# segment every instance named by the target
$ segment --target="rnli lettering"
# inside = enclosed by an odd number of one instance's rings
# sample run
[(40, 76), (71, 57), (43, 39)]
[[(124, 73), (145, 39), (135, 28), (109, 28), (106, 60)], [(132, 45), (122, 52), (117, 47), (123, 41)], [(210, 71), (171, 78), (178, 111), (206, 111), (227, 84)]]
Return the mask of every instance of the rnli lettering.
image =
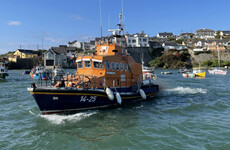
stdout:
[(81, 98), (80, 102), (95, 102), (97, 98), (97, 96), (81, 96)]
[(53, 100), (58, 100), (58, 97), (53, 97)]

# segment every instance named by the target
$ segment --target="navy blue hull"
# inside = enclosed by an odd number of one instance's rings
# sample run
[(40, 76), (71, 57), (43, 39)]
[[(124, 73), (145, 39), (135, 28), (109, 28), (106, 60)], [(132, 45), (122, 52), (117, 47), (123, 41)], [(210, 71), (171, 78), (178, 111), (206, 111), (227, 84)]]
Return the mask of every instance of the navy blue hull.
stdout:
[[(60, 112), (75, 111), (79, 110), (92, 109), (106, 107), (117, 105), (119, 105), (115, 96), (114, 100), (110, 100), (104, 90), (84, 90), (82, 91), (70, 89), (51, 89), (39, 88), (35, 88), (34, 90), (30, 92), (33, 96), (35, 99), (38, 106), (42, 113), (43, 114), (56, 113)], [(125, 91), (124, 88), (122, 89), (116, 89), (119, 91), (123, 91), (119, 93), (121, 94), (122, 104), (124, 104), (143, 99), (139, 93), (130, 93), (132, 92), (126, 93), (129, 91), (128, 87)], [(144, 87), (140, 88), (144, 91), (147, 96), (147, 98), (155, 96), (158, 90), (158, 85), (153, 85), (155, 86), (148, 87)]]

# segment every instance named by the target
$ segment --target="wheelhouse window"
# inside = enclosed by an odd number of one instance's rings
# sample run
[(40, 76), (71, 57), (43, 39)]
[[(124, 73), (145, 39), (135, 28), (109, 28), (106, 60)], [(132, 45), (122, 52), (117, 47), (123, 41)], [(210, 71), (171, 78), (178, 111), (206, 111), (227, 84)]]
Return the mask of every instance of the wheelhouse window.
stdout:
[(91, 68), (91, 61), (89, 60), (85, 61), (84, 62), (85, 68)]
[(119, 63), (116, 63), (116, 67), (115, 65), (117, 71), (118, 69), (119, 71)]
[(111, 69), (114, 70), (115, 70), (115, 65), (112, 61), (111, 63)]
[(108, 70), (110, 69), (110, 63), (107, 61), (105, 61), (104, 66), (105, 64), (105, 69)]
[(124, 65), (125, 70), (128, 70), (128, 66), (129, 65), (125, 64)]
[(124, 64), (122, 63), (120, 63), (120, 70), (123, 70), (124, 68)]
[(78, 63), (78, 67), (79, 69), (83, 68), (83, 64), (82, 61), (79, 61)]
[(97, 61), (93, 61), (93, 65), (95, 69), (102, 69), (103, 67), (102, 66), (102, 62)]

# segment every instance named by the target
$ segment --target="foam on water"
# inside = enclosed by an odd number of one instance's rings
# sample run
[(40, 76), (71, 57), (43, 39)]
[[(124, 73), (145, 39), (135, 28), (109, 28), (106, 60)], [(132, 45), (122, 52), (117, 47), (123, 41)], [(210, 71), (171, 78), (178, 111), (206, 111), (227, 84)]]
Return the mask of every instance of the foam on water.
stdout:
[(95, 111), (93, 112), (85, 112), (79, 113), (68, 115), (60, 115), (56, 114), (48, 115), (39, 115), (40, 117), (45, 119), (54, 124), (62, 124), (66, 122), (73, 122), (73, 123), (75, 122), (91, 116), (92, 115), (96, 114), (97, 112)]
[(194, 94), (198, 93), (205, 94), (207, 93), (207, 89), (197, 88), (183, 87), (178, 87), (171, 89), (167, 89), (163, 91), (174, 92), (178, 92), (180, 94)]

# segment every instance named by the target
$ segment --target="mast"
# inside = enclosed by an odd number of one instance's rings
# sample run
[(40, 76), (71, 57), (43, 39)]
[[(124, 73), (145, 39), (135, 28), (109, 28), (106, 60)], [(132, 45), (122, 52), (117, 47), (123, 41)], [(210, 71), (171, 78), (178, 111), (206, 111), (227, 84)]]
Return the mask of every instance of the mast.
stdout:
[(100, 27), (101, 37), (102, 39), (102, 21), (101, 8), (101, 0), (99, 0), (100, 10)]
[(219, 44), (217, 44), (218, 57), (218, 61), (219, 67), (220, 69), (220, 55), (219, 48)]
[(121, 1), (122, 9), (122, 26), (123, 30), (122, 31), (124, 36), (124, 18), (123, 5), (123, 0)]

